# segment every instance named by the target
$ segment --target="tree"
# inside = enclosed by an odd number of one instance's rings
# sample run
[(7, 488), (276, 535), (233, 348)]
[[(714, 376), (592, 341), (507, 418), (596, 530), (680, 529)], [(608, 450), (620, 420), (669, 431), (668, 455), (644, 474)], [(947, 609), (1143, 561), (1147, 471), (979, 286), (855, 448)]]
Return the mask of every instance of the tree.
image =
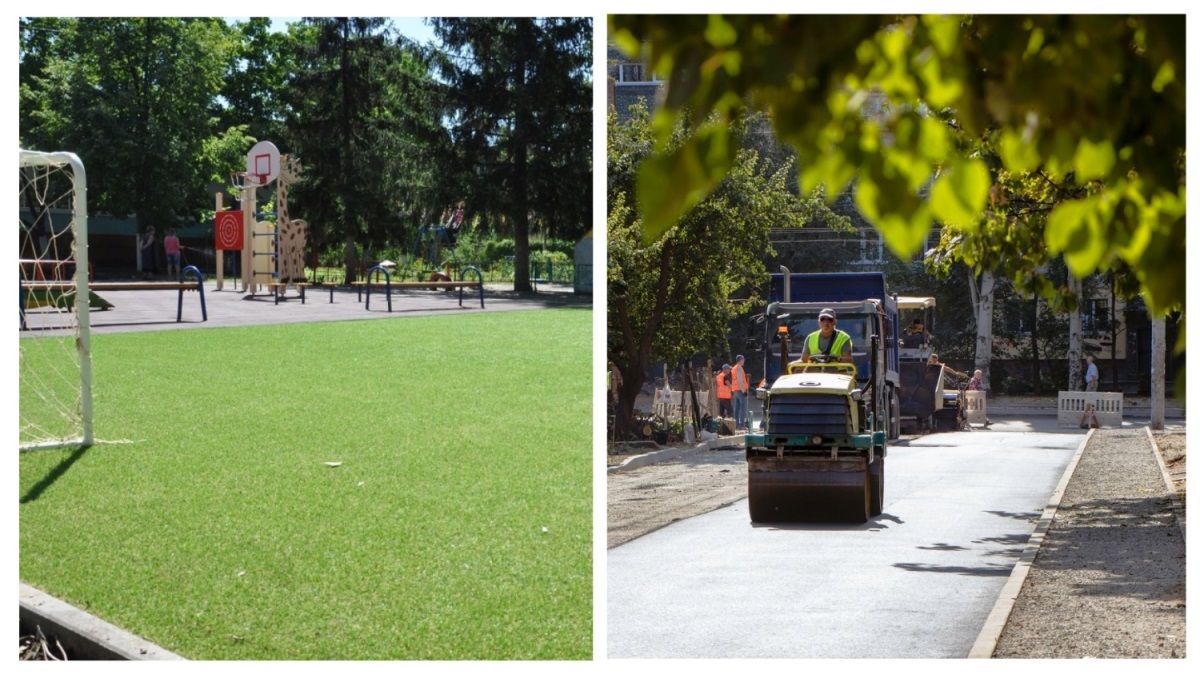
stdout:
[[(800, 206), (786, 184), (791, 162), (775, 165), (762, 161), (754, 151), (739, 150), (734, 166), (719, 187), (658, 240), (645, 244), (641, 222), (635, 213), (631, 184), (638, 166), (646, 158), (651, 145), (649, 119), (644, 106), (635, 107), (628, 122), (618, 124), (615, 112), (608, 119), (609, 228), (608, 267), (610, 306), (608, 318), (608, 356), (621, 373), (617, 397), (617, 430), (624, 436), (632, 427), (633, 407), (651, 362), (678, 363), (699, 351), (724, 352), (728, 321), (748, 309), (747, 303), (731, 302), (732, 293), (764, 275), (763, 256), (771, 249), (766, 234), (771, 227), (803, 225), (796, 214)], [(685, 142), (690, 132), (687, 123), (680, 123), (674, 133), (675, 142)]]
[(528, 265), (530, 220), (542, 221), (557, 237), (579, 236), (591, 223), (591, 20), (587, 18), (437, 18), (431, 22), (445, 50), (437, 61), (452, 101), (451, 126), (455, 166), (452, 174), (471, 193), (476, 209), (500, 215), (511, 227), (515, 244), (515, 290), (531, 290)]
[(235, 58), (230, 61), (221, 93), (224, 103), (218, 112), (223, 129), (244, 124), (250, 139), (279, 141), (283, 138), (283, 127), (286, 114), (286, 94), (289, 74), (293, 69), (292, 59), (295, 53), (293, 33), (271, 31), (272, 19), (259, 17), (235, 24), (232, 28), (238, 36)]
[[(208, 188), (214, 158), (206, 154), (206, 142), (218, 133), (210, 114), (233, 50), (235, 40), (219, 19), (139, 18), (87, 18), (51, 21), (33, 20), (23, 23), (23, 48), (28, 48), (22, 75), (22, 141), (43, 149), (69, 149), (79, 154), (88, 168), (89, 200), (92, 210), (119, 216), (134, 214), (140, 229), (152, 224), (174, 223), (180, 217), (193, 216), (207, 207)], [(44, 35), (54, 30), (53, 39)]]
[[(900, 17), (626, 16), (612, 18), (613, 36), (629, 53), (643, 53), (652, 68), (669, 75), (668, 95), (655, 120), (658, 156), (643, 165), (639, 183), (648, 236), (657, 236), (710, 191), (733, 162), (726, 126), (752, 108), (768, 108), (780, 137), (798, 149), (804, 188), (823, 182), (834, 196), (855, 179), (855, 201), (900, 257), (910, 256), (936, 219), (977, 231), (994, 179), (984, 159), (955, 151), (946, 125), (924, 111), (947, 111), (955, 126), (974, 139), (994, 133), (1003, 167), (1017, 174), (1040, 170), (1054, 180), (1097, 186), (1095, 193), (1061, 202), (1048, 216), (1043, 242), (1052, 254), (1063, 254), (1073, 276), (1080, 277), (1124, 261), (1138, 281), (1140, 292), (1156, 316), (1184, 306), (1184, 165), (1185, 130), (1184, 23), (1179, 17), (1075, 16)], [(683, 111), (713, 118), (684, 145), (667, 150), (667, 131)], [(886, 118), (862, 115), (873, 90), (896, 105)], [(655, 196), (653, 189), (669, 180), (673, 190)]]
[(399, 170), (400, 132), (393, 111), (403, 103), (389, 96), (399, 52), (391, 41), (384, 19), (359, 17), (353, 18), (308, 18), (292, 29), (296, 38), (295, 69), (288, 87), (289, 114), (285, 122), (288, 142), (286, 149), (300, 157), (307, 168), (294, 196), (296, 210), (306, 214), (317, 242), (342, 241), (347, 282), (355, 279), (359, 244), (380, 245), (392, 238), (399, 222), (393, 195), (403, 190), (403, 173)]

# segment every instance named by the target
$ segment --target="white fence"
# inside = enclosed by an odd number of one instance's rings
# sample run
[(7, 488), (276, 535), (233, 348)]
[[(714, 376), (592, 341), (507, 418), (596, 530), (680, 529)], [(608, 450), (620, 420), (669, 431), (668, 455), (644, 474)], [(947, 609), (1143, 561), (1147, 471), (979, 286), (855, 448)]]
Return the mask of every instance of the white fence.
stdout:
[[(690, 392), (675, 390), (656, 389), (653, 402), (653, 412), (669, 420), (678, 419), (682, 416), (690, 418), (692, 406)], [(700, 416), (707, 414), (706, 408), (708, 404), (709, 391), (696, 391), (696, 400), (700, 408)]]
[(986, 424), (988, 419), (987, 412), (987, 408), (986, 391), (965, 391), (963, 399), (966, 423), (971, 424)]
[(1083, 415), (1089, 405), (1093, 405), (1099, 424), (1107, 426), (1121, 426), (1123, 419), (1123, 393), (1110, 393), (1075, 391), (1058, 391), (1058, 424), (1064, 425), (1078, 426)]

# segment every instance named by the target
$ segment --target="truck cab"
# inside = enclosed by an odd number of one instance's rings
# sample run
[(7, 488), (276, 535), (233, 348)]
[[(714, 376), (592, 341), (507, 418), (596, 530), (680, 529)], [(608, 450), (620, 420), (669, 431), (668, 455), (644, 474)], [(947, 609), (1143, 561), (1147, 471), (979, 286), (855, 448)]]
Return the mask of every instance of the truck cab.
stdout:
[[(866, 389), (868, 382), (876, 382), (880, 396), (881, 422), (890, 439), (899, 438), (899, 315), (895, 298), (887, 296), (883, 273), (851, 273), (801, 274), (772, 274), (767, 311), (752, 321), (753, 337), (747, 348), (762, 365), (763, 379), (756, 394), (760, 399), (781, 374), (780, 356), (781, 346), (780, 328), (785, 326), (790, 337), (790, 354), (799, 359), (804, 340), (810, 333), (819, 329), (818, 316), (823, 308), (833, 309), (837, 315), (837, 328), (849, 334), (859, 387)], [(871, 372), (871, 362), (879, 363), (880, 373)], [(871, 345), (875, 337), (877, 354), (871, 354)]]

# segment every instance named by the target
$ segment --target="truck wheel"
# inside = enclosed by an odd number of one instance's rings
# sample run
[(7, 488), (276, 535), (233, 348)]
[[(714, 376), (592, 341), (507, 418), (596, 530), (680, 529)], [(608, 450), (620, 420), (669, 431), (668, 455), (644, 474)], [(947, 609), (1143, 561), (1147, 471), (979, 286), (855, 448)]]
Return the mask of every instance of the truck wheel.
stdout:
[(881, 514), (884, 495), (884, 457), (880, 456), (871, 464), (869, 469), (870, 479), (870, 516), (873, 517)]

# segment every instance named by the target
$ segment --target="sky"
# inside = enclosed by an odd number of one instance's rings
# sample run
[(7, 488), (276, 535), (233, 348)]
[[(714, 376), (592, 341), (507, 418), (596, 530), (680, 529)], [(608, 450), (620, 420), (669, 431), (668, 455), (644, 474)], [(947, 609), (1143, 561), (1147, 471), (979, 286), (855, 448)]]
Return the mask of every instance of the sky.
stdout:
[[(394, 27), (402, 34), (416, 42), (423, 44), (434, 39), (432, 28), (424, 23), (423, 17), (390, 17)], [(272, 21), (272, 30), (281, 32), (286, 29), (287, 24), (300, 20), (300, 17), (274, 17)], [(231, 20), (244, 20), (246, 17), (227, 17)]]

